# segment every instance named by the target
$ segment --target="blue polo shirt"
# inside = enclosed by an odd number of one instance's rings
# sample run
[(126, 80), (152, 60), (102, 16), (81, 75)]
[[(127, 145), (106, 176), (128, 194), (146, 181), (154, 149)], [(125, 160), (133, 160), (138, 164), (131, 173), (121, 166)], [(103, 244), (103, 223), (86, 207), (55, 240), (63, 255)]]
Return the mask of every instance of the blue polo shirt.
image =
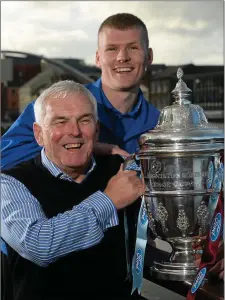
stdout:
[[(131, 112), (123, 114), (114, 108), (106, 97), (102, 89), (101, 78), (96, 81), (96, 82), (84, 85), (90, 90), (97, 100), (98, 108), (98, 115), (100, 123), (100, 128), (99, 141), (116, 145), (130, 153), (133, 153), (138, 150), (138, 140), (141, 134), (154, 128), (157, 124), (160, 112), (152, 105), (146, 101), (141, 90), (139, 90), (138, 99), (137, 103)], [(34, 101), (29, 104), (18, 118), (12, 125), (8, 131), (1, 137), (1, 152), (2, 156), (1, 163), (1, 168), (9, 168), (23, 161), (29, 160), (37, 155), (41, 149), (34, 138), (33, 129), (33, 122), (35, 121), (33, 105), (34, 105)]]

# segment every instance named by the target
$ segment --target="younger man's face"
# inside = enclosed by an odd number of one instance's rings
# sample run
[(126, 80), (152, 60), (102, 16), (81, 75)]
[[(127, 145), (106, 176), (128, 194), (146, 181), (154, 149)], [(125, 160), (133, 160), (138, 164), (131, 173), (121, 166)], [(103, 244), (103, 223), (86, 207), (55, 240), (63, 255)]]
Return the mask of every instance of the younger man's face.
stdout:
[(106, 27), (100, 32), (99, 37), (98, 49), (96, 55), (96, 65), (102, 69), (102, 83), (114, 90), (130, 90), (139, 85), (147, 67), (152, 61), (152, 49), (147, 49), (147, 44), (144, 38), (143, 32), (141, 28), (135, 27), (124, 30), (120, 30), (113, 28)]

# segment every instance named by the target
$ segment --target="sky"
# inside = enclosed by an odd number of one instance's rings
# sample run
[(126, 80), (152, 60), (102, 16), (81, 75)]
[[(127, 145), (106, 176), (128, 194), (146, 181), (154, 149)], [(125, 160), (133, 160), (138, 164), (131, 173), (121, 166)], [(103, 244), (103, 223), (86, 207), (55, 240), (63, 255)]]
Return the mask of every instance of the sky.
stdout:
[(112, 14), (124, 12), (133, 13), (144, 21), (147, 27), (149, 34), (150, 45), (153, 49), (154, 55), (153, 63), (158, 64), (175, 65), (192, 63), (199, 65), (223, 65), (223, 32), (224, 0), (198, 1), (130, 1), (125, 1), (5, 1), (1, 1), (1, 49), (22, 51), (45, 56), (49, 58), (63, 57), (83, 59), (88, 64), (94, 65), (97, 45), (97, 31), (102, 21)]

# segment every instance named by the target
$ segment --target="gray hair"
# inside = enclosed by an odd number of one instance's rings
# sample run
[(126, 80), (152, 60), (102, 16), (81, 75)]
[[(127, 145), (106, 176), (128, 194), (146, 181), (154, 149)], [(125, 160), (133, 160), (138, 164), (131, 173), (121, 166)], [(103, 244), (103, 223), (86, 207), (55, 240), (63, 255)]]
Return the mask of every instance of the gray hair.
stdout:
[(91, 103), (92, 103), (94, 111), (94, 116), (96, 120), (98, 119), (97, 106), (97, 102), (95, 98), (89, 90), (83, 85), (79, 83), (75, 82), (71, 80), (63, 80), (65, 81), (60, 81), (56, 83), (55, 83), (47, 89), (43, 91), (40, 95), (36, 100), (34, 104), (34, 110), (35, 120), (40, 126), (45, 114), (45, 109), (47, 100), (51, 97), (52, 98), (59, 98), (62, 100), (69, 96), (69, 95), (80, 92), (81, 93), (87, 96)]

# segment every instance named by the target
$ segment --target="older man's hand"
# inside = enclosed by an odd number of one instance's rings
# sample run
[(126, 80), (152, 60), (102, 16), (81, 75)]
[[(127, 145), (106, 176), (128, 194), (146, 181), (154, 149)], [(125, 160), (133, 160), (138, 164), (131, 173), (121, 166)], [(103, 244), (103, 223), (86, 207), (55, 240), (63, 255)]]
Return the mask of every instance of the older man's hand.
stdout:
[(146, 187), (144, 181), (144, 179), (140, 179), (137, 175), (137, 172), (133, 170), (123, 170), (123, 164), (122, 164), (117, 174), (111, 178), (104, 192), (112, 201), (117, 209), (121, 209), (129, 205), (139, 198), (141, 196), (144, 194)]
[(100, 155), (114, 155), (116, 154), (127, 157), (130, 155), (129, 153), (119, 147), (119, 146), (112, 144), (103, 143), (97, 142), (95, 145), (94, 152), (95, 154)]

